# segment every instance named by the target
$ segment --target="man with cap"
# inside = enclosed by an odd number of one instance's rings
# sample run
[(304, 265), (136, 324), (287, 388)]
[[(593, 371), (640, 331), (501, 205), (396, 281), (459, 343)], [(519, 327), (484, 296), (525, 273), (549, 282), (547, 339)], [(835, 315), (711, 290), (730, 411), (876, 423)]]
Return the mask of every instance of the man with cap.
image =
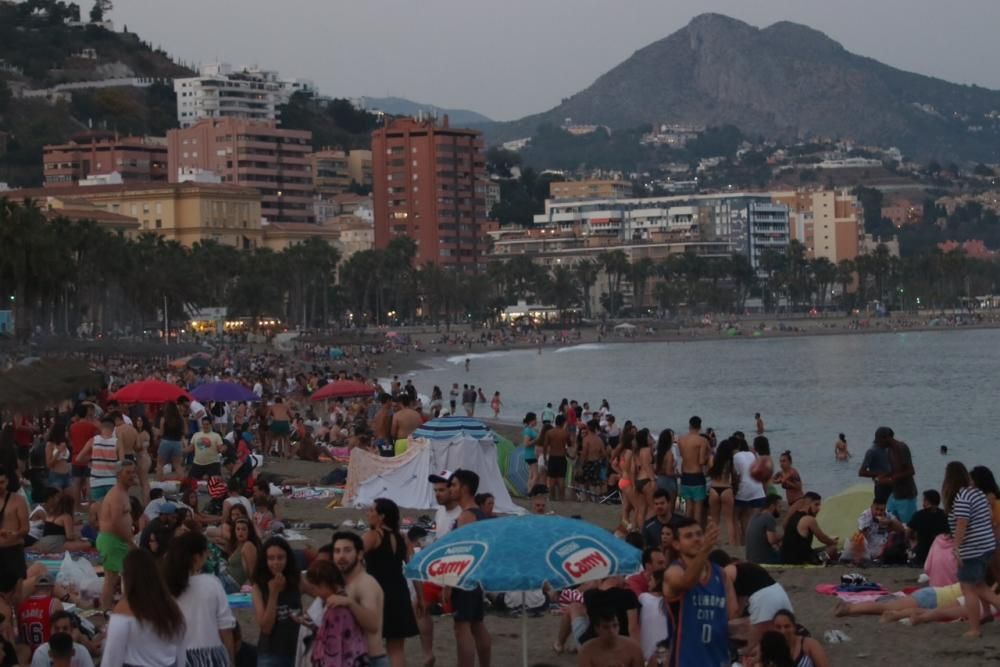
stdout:
[(47, 574), (36, 579), (33, 593), (21, 602), (17, 609), (17, 620), (20, 636), (33, 652), (40, 646), (49, 640), (52, 630), (52, 616), (63, 608), (61, 602), (52, 596), (53, 580)]
[(440, 539), (449, 533), (462, 510), (458, 504), (458, 499), (454, 496), (450, 484), (453, 472), (447, 470), (443, 470), (438, 473), (429, 475), (429, 481), (433, 486), (436, 501), (440, 507), (436, 510), (435, 523), (435, 539)]
[(172, 531), (177, 526), (178, 507), (175, 503), (167, 501), (158, 506), (158, 516), (150, 521), (143, 529), (140, 535), (139, 546), (143, 549), (149, 549), (149, 544), (150, 536), (162, 530), (167, 530)]

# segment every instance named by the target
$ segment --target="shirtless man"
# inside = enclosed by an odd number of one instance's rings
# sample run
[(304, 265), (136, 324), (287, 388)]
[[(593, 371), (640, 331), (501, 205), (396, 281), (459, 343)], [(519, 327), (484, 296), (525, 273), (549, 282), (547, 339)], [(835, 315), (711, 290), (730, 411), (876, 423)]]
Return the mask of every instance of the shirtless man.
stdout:
[(555, 420), (555, 427), (548, 431), (543, 441), (543, 453), (547, 462), (547, 474), (550, 486), (550, 499), (560, 501), (564, 499), (565, 480), (567, 472), (567, 452), (570, 442), (570, 437), (565, 427), (566, 419), (564, 415), (558, 415)]
[(599, 428), (598, 421), (591, 419), (581, 430), (583, 437), (581, 449), (581, 483), (587, 490), (596, 495), (602, 492), (600, 474), (602, 464), (606, 457), (605, 446), (603, 441), (597, 433)]
[(272, 446), (276, 445), (278, 452), (278, 456), (286, 459), (289, 455), (288, 447), (289, 445), (289, 436), (291, 432), (291, 415), (281, 396), (276, 396), (274, 402), (268, 409), (268, 415), (270, 419), (270, 432), (272, 439)]
[(380, 406), (371, 421), (371, 429), (374, 435), (374, 445), (383, 456), (392, 456), (394, 453), (393, 443), (391, 442), (392, 410), (392, 397), (387, 393), (382, 393), (379, 397)]
[(619, 623), (614, 609), (606, 608), (595, 611), (589, 620), (597, 636), (585, 642), (579, 651), (577, 661), (578, 667), (643, 667), (645, 664), (640, 646), (635, 640), (619, 634)]
[(101, 598), (101, 609), (110, 610), (114, 604), (114, 593), (118, 591), (124, 559), (130, 549), (135, 548), (133, 541), (132, 519), (130, 511), (129, 489), (135, 482), (136, 471), (135, 462), (128, 460), (119, 461), (115, 484), (101, 502), (99, 512), (99, 532), (95, 545), (100, 555), (105, 573)]
[(361, 562), (364, 546), (361, 537), (352, 532), (342, 531), (334, 534), (332, 538), (334, 563), (343, 575), (346, 584), (345, 595), (332, 595), (326, 599), (329, 605), (348, 608), (367, 637), (369, 649), (369, 667), (388, 667), (390, 663), (382, 637), (382, 630), (384, 595), (381, 587), (375, 579), (367, 573)]
[(0, 590), (13, 591), (15, 601), (20, 598), (21, 585), (26, 575), (26, 563), (24, 549), (24, 540), (29, 531), (28, 508), (26, 500), (22, 495), (10, 491), (8, 487), (9, 482), (6, 470), (0, 465), (0, 578), (4, 579)]
[(117, 439), (119, 460), (130, 460), (136, 463), (137, 457), (138, 431), (130, 424), (125, 421), (121, 412), (116, 412), (112, 414), (115, 425), (115, 435)]
[(765, 426), (760, 414), (759, 412), (755, 414), (755, 428), (757, 435), (762, 435), (765, 431)]
[(407, 393), (402, 393), (399, 398), (401, 409), (392, 416), (391, 423), (390, 432), (393, 443), (396, 441), (408, 438), (410, 434), (421, 426), (422, 422), (420, 414), (411, 407), (412, 401), (411, 397)]
[(702, 423), (700, 417), (694, 416), (689, 419), (689, 432), (678, 440), (678, 446), (682, 461), (682, 471), (680, 485), (680, 496), (687, 501), (687, 515), (700, 524), (704, 514), (704, 505), (707, 498), (707, 492), (705, 484), (704, 468), (708, 464), (709, 452), (709, 442), (700, 432)]

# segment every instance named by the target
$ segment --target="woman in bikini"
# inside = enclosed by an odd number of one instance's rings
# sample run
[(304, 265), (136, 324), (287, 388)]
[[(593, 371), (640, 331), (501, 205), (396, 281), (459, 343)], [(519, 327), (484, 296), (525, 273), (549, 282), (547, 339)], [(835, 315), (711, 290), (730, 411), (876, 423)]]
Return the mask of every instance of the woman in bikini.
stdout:
[(726, 526), (729, 544), (738, 547), (742, 542), (734, 520), (734, 506), (735, 500), (734, 491), (738, 486), (738, 482), (733, 464), (733, 456), (736, 450), (736, 444), (734, 440), (728, 439), (721, 442), (710, 461), (708, 474), (709, 480), (709, 511), (710, 521), (721, 527), (723, 521)]
[(656, 483), (656, 488), (666, 490), (670, 495), (672, 501), (676, 500), (678, 488), (675, 467), (675, 458), (673, 454), (673, 448), (674, 432), (670, 429), (664, 429), (660, 434), (657, 442), (654, 463), (654, 467)]
[(622, 507), (622, 522), (630, 529), (633, 525), (630, 520), (635, 504), (635, 491), (633, 482), (634, 476), (633, 447), (635, 437), (633, 428), (627, 427), (622, 431), (620, 444), (612, 453), (611, 464), (613, 469), (617, 474), (617, 485), (621, 495)]
[(645, 428), (637, 432), (635, 441), (636, 503), (635, 513), (637, 526), (641, 529), (653, 504), (653, 494), (655, 490), (653, 462), (654, 457), (649, 429)]

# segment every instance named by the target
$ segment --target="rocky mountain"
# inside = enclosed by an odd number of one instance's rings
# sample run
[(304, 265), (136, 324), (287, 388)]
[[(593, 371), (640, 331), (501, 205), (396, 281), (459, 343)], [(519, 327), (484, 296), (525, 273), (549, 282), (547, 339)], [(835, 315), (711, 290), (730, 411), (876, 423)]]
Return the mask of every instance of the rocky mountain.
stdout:
[(502, 140), (531, 136), (541, 123), (559, 125), (568, 117), (575, 123), (597, 123), (620, 129), (660, 123), (733, 124), (750, 136), (784, 139), (824, 137), (899, 148), (911, 157), (1000, 161), (1000, 91), (953, 83), (896, 69), (872, 59), (851, 53), (823, 33), (796, 23), (780, 22), (761, 29), (719, 14), (702, 14), (675, 33), (644, 48), (553, 109), (509, 123), (497, 123), (488, 129), (490, 139)]
[(362, 97), (364, 107), (369, 110), (378, 110), (391, 115), (408, 116), (414, 116), (421, 113), (442, 117), (447, 114), (451, 124), (455, 126), (478, 125), (492, 122), (490, 118), (472, 110), (443, 108), (430, 104), (425, 104), (398, 97), (386, 97), (382, 98), (368, 97)]

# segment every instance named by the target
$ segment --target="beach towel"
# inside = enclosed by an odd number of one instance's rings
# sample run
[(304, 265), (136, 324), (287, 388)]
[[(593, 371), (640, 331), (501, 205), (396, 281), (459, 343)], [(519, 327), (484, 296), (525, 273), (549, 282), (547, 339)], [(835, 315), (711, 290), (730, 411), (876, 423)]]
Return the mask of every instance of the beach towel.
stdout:
[(227, 599), (231, 609), (248, 609), (252, 608), (252, 599), (250, 593), (235, 593), (227, 595)]
[(903, 592), (893, 593), (881, 587), (877, 590), (859, 591), (854, 591), (840, 590), (842, 586), (835, 584), (820, 584), (815, 587), (816, 592), (823, 595), (835, 596), (842, 600), (852, 603), (874, 601), (887, 595), (902, 596)]

